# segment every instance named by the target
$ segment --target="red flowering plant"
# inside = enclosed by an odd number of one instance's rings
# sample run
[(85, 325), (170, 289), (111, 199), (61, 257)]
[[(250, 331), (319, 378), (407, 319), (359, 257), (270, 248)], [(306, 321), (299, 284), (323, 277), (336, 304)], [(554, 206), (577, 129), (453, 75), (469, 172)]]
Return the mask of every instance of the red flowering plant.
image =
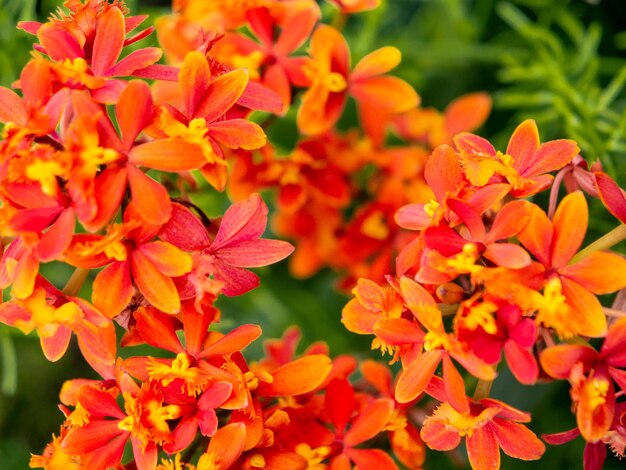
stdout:
[[(625, 238), (626, 196), (598, 164), (588, 170), (573, 139), (541, 142), (535, 120), (525, 120), (514, 131), (504, 152), (473, 133), (489, 115), (492, 100), (482, 92), (455, 99), (443, 112), (421, 107), (414, 87), (389, 73), (402, 61), (399, 49), (389, 46), (372, 51), (352, 65), (352, 52), (339, 27), (350, 15), (378, 8), (379, 1), (334, 1), (335, 25), (323, 24), (319, 5), (310, 0), (174, 1), (174, 13), (155, 22), (162, 48), (127, 48), (153, 33), (152, 27), (135, 32), (147, 17), (130, 15), (122, 0), (69, 0), (47, 23), (23, 22), (19, 27), (36, 36), (33, 54), (13, 89), (0, 88), (0, 119), (4, 124), (0, 153), (0, 189), (3, 245), (0, 282), (8, 297), (0, 306), (0, 321), (27, 334), (36, 330), (46, 359), (54, 362), (64, 356), (75, 335), (81, 354), (95, 375), (67, 380), (60, 391), (61, 428), (41, 454), (31, 456), (30, 468), (175, 470), (192, 469), (419, 469), (428, 461), (427, 450), (451, 452), (464, 440), (472, 469), (500, 469), (500, 450), (512, 458), (535, 462), (546, 450), (528, 413), (490, 396), (492, 384), (506, 366), (523, 386), (554, 379), (569, 382), (577, 428), (542, 438), (553, 445), (581, 436), (586, 442), (585, 469), (600, 468), (608, 450), (625, 455), (626, 327), (618, 304), (604, 308), (597, 296), (626, 289), (626, 259), (609, 249)], [(391, 366), (357, 356), (332, 354), (327, 343), (318, 341), (299, 354), (300, 329), (290, 327), (280, 339), (267, 340), (263, 358), (251, 361), (246, 350), (262, 335), (259, 324), (221, 322), (231, 298), (244, 295), (261, 284), (253, 270), (289, 258), (291, 274), (302, 279), (327, 266), (338, 272), (340, 290), (353, 292), (340, 318), (349, 332), (372, 336), (371, 348), (389, 356)], [(582, 249), (588, 224), (587, 195), (600, 200), (622, 225)], [(196, 197), (225, 191), (234, 201), (221, 216), (209, 217)], [(272, 125), (291, 116), (295, 120), (297, 139), (291, 149), (271, 140)], [(54, 285), (41, 268), (50, 262), (75, 268), (65, 285)], [(270, 212), (259, 191), (274, 192), (273, 230), (293, 243), (264, 237)], [(360, 126), (341, 131), (337, 124), (354, 100)], [(549, 190), (547, 213), (533, 197)]]

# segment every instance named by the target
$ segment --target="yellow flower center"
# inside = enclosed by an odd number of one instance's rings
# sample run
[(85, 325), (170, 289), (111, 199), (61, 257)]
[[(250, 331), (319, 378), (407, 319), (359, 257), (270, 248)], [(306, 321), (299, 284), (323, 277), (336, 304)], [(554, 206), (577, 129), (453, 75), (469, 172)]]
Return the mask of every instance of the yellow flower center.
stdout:
[(525, 184), (525, 180), (518, 172), (514, 167), (514, 158), (508, 154), (504, 154), (498, 150), (497, 157), (503, 165), (496, 171), (500, 174), (506, 178), (508, 182), (512, 185), (514, 189), (518, 189), (522, 188)]
[(471, 330), (474, 330), (480, 326), (489, 334), (495, 334), (497, 330), (497, 326), (493, 315), (498, 309), (497, 305), (491, 302), (482, 302), (482, 303), (471, 307), (467, 316), (463, 318), (463, 323), (465, 327)]
[(105, 84), (105, 80), (103, 78), (94, 76), (89, 73), (89, 67), (84, 58), (77, 58), (73, 59), (67, 59), (61, 63), (54, 64), (55, 70), (62, 83), (80, 83), (91, 89), (96, 89), (101, 87)]
[(438, 349), (450, 350), (452, 343), (450, 337), (450, 335), (442, 332), (430, 331), (424, 335), (424, 350), (428, 351)]
[(67, 418), (68, 421), (72, 426), (81, 427), (89, 423), (89, 419), (90, 415), (88, 411), (82, 406), (80, 402), (78, 402), (74, 410), (70, 414)]
[(266, 462), (262, 454), (254, 454), (250, 459), (250, 463), (251, 467), (256, 468), (261, 468), (261, 469), (265, 468), (266, 464)]
[(19, 302), (21, 306), (31, 313), (31, 318), (28, 320), (17, 320), (14, 325), (25, 334), (30, 333), (35, 328), (40, 338), (47, 338), (53, 336), (57, 331), (60, 325), (68, 326), (70, 327), (80, 321), (83, 317), (83, 313), (76, 303), (68, 302), (57, 308), (47, 303), (46, 294), (44, 288), (37, 288), (29, 298)]
[(188, 355), (180, 352), (170, 365), (164, 364), (150, 357), (147, 369), (149, 374), (152, 379), (160, 380), (163, 386), (167, 386), (177, 379), (182, 379), (184, 382), (182, 386), (186, 389), (188, 395), (198, 395), (203, 389), (209, 379), (203, 371), (196, 367), (191, 367)]
[(295, 452), (306, 459), (308, 465), (306, 470), (322, 470), (326, 468), (326, 466), (322, 464), (323, 460), (330, 454), (331, 448), (327, 446), (323, 446), (313, 449), (309, 445), (305, 443), (300, 443), (295, 448)]
[(339, 73), (330, 71), (327, 64), (323, 61), (319, 60), (309, 60), (303, 67), (303, 72), (312, 82), (321, 86), (331, 92), (338, 93), (344, 91), (347, 87), (347, 82), (344, 76)]
[(114, 224), (109, 230), (108, 235), (98, 240), (90, 241), (85, 243), (77, 244), (75, 248), (76, 252), (82, 256), (88, 257), (103, 253), (109, 258), (118, 261), (124, 261), (127, 257), (127, 250), (125, 246), (122, 242), (126, 234), (126, 232), (130, 227), (125, 227), (120, 224)]
[(435, 214), (440, 207), (440, 205), (437, 201), (433, 199), (424, 205), (424, 210), (425, 212), (431, 219), (434, 218)]
[(38, 159), (26, 167), (26, 177), (31, 180), (39, 182), (44, 193), (49, 196), (55, 196), (58, 188), (56, 177), (59, 176), (63, 176), (65, 172), (60, 164), (54, 161), (46, 161)]
[(553, 328), (561, 338), (568, 338), (577, 334), (576, 322), (572, 322), (569, 315), (570, 309), (566, 302), (566, 298), (562, 293), (562, 286), (559, 277), (553, 277), (547, 282), (542, 295), (537, 296), (536, 306), (538, 311), (536, 318), (536, 322), (545, 326)]
[(118, 423), (118, 428), (131, 433), (135, 436), (140, 439), (144, 447), (150, 442), (155, 442), (159, 444), (169, 441), (170, 435), (170, 429), (167, 421), (179, 418), (181, 414), (181, 410), (179, 406), (175, 405), (169, 405), (163, 406), (163, 400), (159, 393), (149, 389), (142, 389), (136, 398), (127, 393), (123, 394), (127, 416)]
[(461, 252), (451, 258), (446, 260), (446, 266), (459, 273), (473, 273), (480, 270), (480, 266), (476, 266), (475, 263), (479, 256), (477, 248), (473, 243), (466, 243), (463, 247)]
[(599, 378), (595, 378), (590, 381), (587, 387), (588, 398), (590, 407), (595, 410), (597, 408), (605, 404), (609, 388), (609, 382), (605, 379)]
[(390, 232), (388, 227), (386, 223), (386, 219), (384, 215), (381, 211), (376, 211), (366, 218), (362, 225), (361, 230), (363, 234), (371, 238), (378, 240), (384, 240), (388, 238)]

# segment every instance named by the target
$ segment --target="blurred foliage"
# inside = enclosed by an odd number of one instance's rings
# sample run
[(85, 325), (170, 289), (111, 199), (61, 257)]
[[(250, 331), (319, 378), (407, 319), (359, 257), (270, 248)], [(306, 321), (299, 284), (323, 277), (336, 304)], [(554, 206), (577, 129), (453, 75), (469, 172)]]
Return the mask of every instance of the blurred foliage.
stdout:
[[(622, 0), (589, 1), (563, 0), (385, 0), (380, 9), (349, 18), (343, 29), (353, 52), (353, 63), (378, 46), (395, 45), (403, 52), (403, 61), (396, 73), (417, 88), (424, 105), (443, 109), (452, 99), (468, 92), (482, 90), (494, 93), (495, 109), (481, 133), (503, 148), (516, 125), (527, 117), (537, 119), (543, 140), (568, 137), (578, 141), (584, 156), (591, 161), (598, 157), (623, 186), (626, 181), (626, 114), (625, 110), (626, 58), (626, 24)], [(84, 363), (74, 346), (59, 363), (49, 364), (42, 355), (37, 339), (0, 325), (0, 470), (26, 469), (29, 452), (40, 452), (63, 418), (56, 407), (58, 392), (66, 378), (96, 376)], [(334, 290), (334, 274), (326, 270), (308, 281), (291, 278), (284, 263), (260, 271), (262, 287), (242, 297), (221, 300), (224, 330), (245, 322), (262, 324), (265, 338), (280, 336), (287, 326), (296, 322), (303, 330), (303, 347), (319, 339), (327, 340), (334, 355), (350, 352), (364, 358), (369, 355), (369, 339), (348, 333), (338, 320), (346, 298)], [(574, 426), (566, 384), (547, 384), (532, 388), (520, 386), (505, 369), (494, 385), (493, 395), (534, 414), (533, 429), (539, 433), (557, 432)], [(0, 84), (8, 86), (19, 77), (19, 72), (28, 59), (33, 39), (14, 27), (18, 20), (44, 19), (62, 2), (53, 0), (0, 0)], [(580, 439), (561, 447), (551, 447), (538, 465), (542, 468), (580, 468), (583, 444)], [(280, 148), (291, 148), (295, 140), (294, 112), (269, 130), (271, 139)], [(224, 197), (201, 191), (193, 199), (210, 217), (222, 214), (227, 205)], [(132, 11), (156, 16), (170, 11), (167, 0), (126, 0)], [(595, 201), (591, 206), (592, 214), (591, 236), (597, 235), (616, 224)], [(458, 462), (459, 455), (430, 453), (427, 468), (448, 468)], [(48, 266), (45, 274), (60, 288), (69, 275), (68, 267)], [(526, 468), (529, 464), (504, 457), (503, 468)], [(335, 21), (336, 9), (322, 1), (325, 20)], [(261, 341), (249, 347), (249, 358), (260, 357)], [(342, 126), (355, 123), (353, 111), (342, 122)], [(606, 468), (619, 468), (617, 461), (611, 461)], [(80, 294), (89, 297), (88, 285)]]

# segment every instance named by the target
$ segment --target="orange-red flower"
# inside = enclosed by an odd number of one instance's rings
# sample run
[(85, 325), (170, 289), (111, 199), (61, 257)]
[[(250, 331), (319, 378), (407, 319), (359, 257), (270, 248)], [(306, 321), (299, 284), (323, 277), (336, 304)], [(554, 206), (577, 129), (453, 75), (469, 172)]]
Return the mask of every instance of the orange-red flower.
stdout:
[(190, 279), (199, 294), (203, 291), (203, 284), (209, 276), (222, 283), (222, 291), (226, 296), (240, 295), (258, 286), (258, 276), (244, 268), (265, 266), (280, 261), (293, 252), (293, 248), (288, 242), (260, 238), (266, 228), (268, 208), (257, 193), (249, 196), (246, 200), (233, 204), (224, 214), (215, 238), (211, 241), (207, 230), (189, 210), (179, 205), (175, 205), (173, 217), (163, 228), (160, 233), (161, 238), (185, 250), (198, 252), (194, 255), (194, 269)]
[[(332, 426), (334, 433), (335, 448), (329, 456), (331, 469), (351, 469), (350, 461), (360, 468), (376, 468), (393, 470), (397, 468), (391, 457), (379, 449), (364, 449), (355, 447), (372, 438), (384, 429), (391, 419), (394, 408), (394, 404), (392, 400), (384, 398), (378, 399), (359, 407), (354, 391), (347, 381), (336, 379), (328, 385), (325, 398), (325, 406), (329, 422)], [(357, 408), (359, 412), (355, 415)]]
[(588, 346), (576, 345), (560, 345), (549, 348), (543, 351), (540, 358), (543, 369), (553, 378), (570, 380), (572, 386), (571, 395), (575, 403), (578, 428), (586, 441), (595, 442), (603, 438), (612, 426), (615, 413), (616, 399), (614, 381), (622, 391), (626, 392), (626, 356), (623, 350), (626, 343), (626, 319), (622, 318), (612, 324), (599, 352)]
[(320, 25), (313, 34), (311, 41), (311, 58), (304, 66), (304, 72), (310, 81), (310, 87), (304, 95), (297, 119), (299, 129), (305, 134), (314, 135), (326, 132), (335, 124), (341, 115), (348, 95), (352, 96), (356, 99), (364, 129), (377, 143), (382, 141), (384, 128), (389, 117), (417, 106), (419, 98), (413, 89), (404, 81), (384, 74), (398, 65), (400, 61), (400, 53), (395, 47), (387, 47), (376, 50), (365, 57), (350, 72), (350, 52), (347, 44), (339, 32), (328, 26)]
[(461, 133), (455, 137), (454, 142), (461, 155), (463, 167), (467, 178), (476, 186), (485, 186), (495, 175), (497, 180), (507, 180), (512, 186), (511, 194), (516, 197), (527, 197), (546, 189), (551, 183), (553, 179), (549, 172), (559, 170), (572, 161), (580, 150), (573, 140), (555, 140), (540, 144), (538, 130), (534, 120), (526, 120), (517, 127), (510, 139), (505, 153), (497, 152), (493, 146), (486, 140), (478, 136), (467, 133)]
[(536, 297), (535, 308), (539, 309), (536, 319), (538, 323), (551, 327), (562, 337), (569, 337), (574, 335), (601, 336), (606, 332), (606, 318), (600, 303), (595, 295), (612, 292), (626, 286), (626, 260), (619, 255), (606, 252), (595, 252), (572, 263), (572, 259), (582, 244), (587, 227), (588, 219), (587, 203), (582, 192), (577, 191), (566, 196), (559, 205), (551, 222), (547, 216), (538, 206), (532, 206), (530, 218), (524, 229), (518, 235), (520, 242), (546, 268), (536, 279), (539, 289), (544, 289), (543, 298)]
[[(446, 332), (444, 327), (442, 314), (432, 296), (421, 286), (408, 278), (403, 277), (400, 282), (401, 291), (407, 306), (421, 325), (428, 331), (423, 340), (424, 352), (408, 357), (403, 363), (403, 370), (398, 379), (395, 392), (396, 400), (401, 403), (406, 403), (415, 399), (425, 390), (435, 373), (440, 363), (443, 363), (443, 378), (446, 401), (460, 413), (468, 413), (469, 405), (465, 393), (465, 386), (463, 378), (454, 365), (451, 358), (456, 360), (475, 376), (484, 380), (493, 380), (496, 376), (494, 369), (474, 355), (464, 347), (454, 335)], [(392, 335), (386, 341), (393, 341)]]
[(94, 99), (103, 103), (115, 103), (125, 86), (125, 81), (112, 79), (112, 77), (132, 76), (135, 72), (145, 69), (160, 60), (162, 52), (159, 48), (143, 48), (132, 52), (122, 59), (118, 60), (124, 48), (150, 34), (154, 28), (148, 28), (127, 39), (127, 34), (135, 29), (145, 20), (145, 16), (124, 17), (125, 10), (122, 4), (99, 0), (86, 2), (67, 2), (70, 14), (60, 13), (58, 18), (52, 17), (48, 23), (24, 22), (19, 25), (26, 31), (36, 35), (40, 43), (34, 47), (47, 55), (54, 61), (53, 68), (57, 79), (64, 85), (89, 89)]
[(348, 14), (352, 14), (370, 10), (377, 8), (380, 4), (380, 0), (328, 0), (339, 8), (342, 13)]
[(226, 114), (237, 102), (242, 95), (248, 83), (248, 75), (245, 69), (234, 70), (212, 78), (210, 66), (204, 54), (196, 51), (188, 54), (180, 70), (179, 79), (184, 109), (180, 111), (172, 106), (163, 107), (155, 124), (154, 132), (156, 137), (170, 139), (175, 142), (183, 142), (195, 146), (195, 151), (187, 154), (179, 150), (171, 152), (158, 152), (160, 140), (138, 147), (130, 154), (129, 161), (134, 164), (164, 171), (178, 171), (199, 169), (210, 184), (220, 191), (224, 189), (227, 177), (226, 162), (223, 153), (222, 146), (233, 149), (255, 149), (264, 145), (266, 141), (265, 133), (257, 124), (243, 119), (229, 118)]
[(129, 205), (124, 214), (124, 224), (111, 226), (107, 235), (75, 235), (68, 263), (88, 268), (107, 266), (95, 277), (92, 296), (94, 304), (111, 318), (120, 313), (129, 303), (133, 295), (133, 285), (135, 285), (148, 302), (163, 311), (173, 314), (180, 310), (180, 298), (172, 277), (182, 276), (192, 269), (192, 257), (169, 242), (154, 239), (160, 229), (160, 225), (149, 225), (144, 222), (133, 205)]
[[(468, 411), (460, 412), (444, 401), (424, 423), (421, 433), (422, 438), (429, 448), (441, 451), (448, 451), (457, 447), (464, 437), (470, 464), (473, 470), (500, 469), (500, 449), (511, 457), (527, 461), (538, 460), (545, 451), (545, 446), (532, 431), (522, 424), (531, 421), (530, 415), (495, 399), (483, 399), (478, 401), (472, 401)], [(441, 400), (446, 400), (440, 378), (430, 386), (429, 393)]]

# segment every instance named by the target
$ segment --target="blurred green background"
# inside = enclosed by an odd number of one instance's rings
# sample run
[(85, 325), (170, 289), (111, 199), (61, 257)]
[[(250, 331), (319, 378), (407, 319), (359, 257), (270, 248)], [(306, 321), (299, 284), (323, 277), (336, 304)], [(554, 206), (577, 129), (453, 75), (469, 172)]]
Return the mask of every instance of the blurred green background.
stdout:
[[(354, 61), (379, 46), (394, 45), (402, 49), (403, 61), (396, 73), (410, 82), (422, 97), (423, 105), (442, 109), (454, 98), (471, 91), (489, 91), (494, 99), (494, 111), (480, 133), (503, 149), (514, 127), (524, 118), (536, 118), (543, 140), (565, 137), (577, 140), (589, 162), (598, 158), (623, 187), (626, 164), (626, 121), (624, 84), (626, 80), (626, 13), (623, 0), (589, 1), (546, 0), (386, 0), (378, 10), (351, 18), (344, 30), (352, 49)], [(53, 365), (44, 359), (37, 339), (0, 325), (0, 470), (27, 469), (29, 452), (40, 453), (63, 419), (57, 408), (58, 391), (65, 380), (77, 377), (95, 377), (82, 360), (74, 343), (61, 361)], [(303, 329), (303, 346), (324, 338), (334, 354), (350, 352), (360, 357), (369, 357), (369, 340), (347, 332), (339, 322), (341, 309), (347, 298), (334, 291), (335, 275), (327, 270), (303, 282), (290, 277), (283, 263), (261, 271), (262, 287), (242, 297), (221, 301), (224, 329), (250, 322), (262, 324), (265, 339), (280, 336), (286, 327), (295, 323)], [(518, 385), (505, 370), (494, 384), (493, 396), (534, 414), (532, 428), (537, 433), (559, 432), (575, 426), (566, 384), (542, 384), (532, 388)], [(44, 19), (61, 3), (49, 0), (0, 0), (0, 84), (10, 86), (29, 57), (33, 39), (13, 28), (18, 20)], [(559, 447), (549, 447), (543, 459), (532, 467), (562, 469), (582, 468), (582, 440)], [(593, 203), (589, 238), (594, 238), (618, 224), (597, 203)], [(169, 1), (127, 0), (132, 12), (155, 16), (169, 12)], [(206, 193), (195, 200), (211, 217), (222, 213), (227, 203), (222, 199)], [(44, 274), (61, 287), (71, 271), (63, 265), (49, 265)], [(425, 468), (458, 468), (447, 455), (430, 453)], [(503, 468), (527, 468), (529, 464), (504, 458)], [(261, 354), (261, 341), (249, 348), (247, 356), (253, 359)], [(279, 145), (293, 142), (294, 136), (275, 133)], [(335, 13), (331, 6), (323, 2), (323, 12), (329, 17)], [(624, 468), (615, 460), (610, 460), (605, 468)]]

